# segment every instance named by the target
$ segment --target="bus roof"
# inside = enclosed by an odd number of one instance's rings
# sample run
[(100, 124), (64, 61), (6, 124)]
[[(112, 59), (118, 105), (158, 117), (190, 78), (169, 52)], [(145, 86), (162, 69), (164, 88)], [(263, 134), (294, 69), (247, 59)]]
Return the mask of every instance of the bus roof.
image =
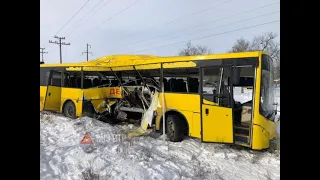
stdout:
[(121, 67), (139, 65), (151, 64), (162, 63), (168, 63), (188, 61), (193, 61), (212, 60), (231, 59), (259, 57), (260, 54), (264, 54), (264, 52), (258, 51), (253, 52), (244, 52), (234, 53), (214, 54), (194, 56), (173, 56), (163, 57), (148, 55), (115, 55), (107, 56), (88, 61), (88, 62), (73, 63), (53, 64), (40, 64), (40, 67), (103, 67), (107, 68), (112, 67)]

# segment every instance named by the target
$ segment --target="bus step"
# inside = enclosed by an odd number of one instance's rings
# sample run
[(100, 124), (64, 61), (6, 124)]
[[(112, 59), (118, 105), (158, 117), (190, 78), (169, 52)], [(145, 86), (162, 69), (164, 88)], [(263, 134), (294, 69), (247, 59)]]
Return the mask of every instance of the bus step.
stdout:
[(235, 141), (235, 144), (240, 146), (249, 147), (250, 147), (250, 144), (245, 143), (237, 141)]
[(250, 141), (250, 137), (246, 135), (242, 134), (235, 134), (235, 141), (244, 143), (248, 143), (249, 145)]
[(235, 134), (239, 134), (247, 136), (249, 136), (250, 132), (250, 131), (249, 127), (248, 129), (238, 128), (234, 127), (236, 128), (234, 130)]
[(237, 124), (233, 126), (237, 129), (244, 129), (245, 130), (250, 129), (250, 126), (249, 125)]

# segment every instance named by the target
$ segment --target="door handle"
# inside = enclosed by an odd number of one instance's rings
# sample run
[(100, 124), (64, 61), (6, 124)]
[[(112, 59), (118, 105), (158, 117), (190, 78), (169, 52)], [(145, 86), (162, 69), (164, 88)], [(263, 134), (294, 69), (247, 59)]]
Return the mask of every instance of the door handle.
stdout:
[(50, 93), (47, 95), (50, 96), (52, 94)]
[(210, 114), (209, 113), (209, 109), (207, 107), (205, 110), (206, 115)]

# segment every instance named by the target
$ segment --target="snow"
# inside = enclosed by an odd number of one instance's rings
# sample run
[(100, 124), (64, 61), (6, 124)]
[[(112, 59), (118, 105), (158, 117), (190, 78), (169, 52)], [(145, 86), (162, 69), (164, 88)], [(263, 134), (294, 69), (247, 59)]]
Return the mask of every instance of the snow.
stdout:
[[(82, 117), (75, 120), (69, 119), (60, 115), (44, 112), (40, 112), (40, 178), (44, 180), (60, 179), (64, 180), (81, 179), (84, 173), (91, 167), (96, 175), (100, 177), (99, 179), (133, 179), (140, 180), (144, 179), (148, 180), (157, 179), (229, 179), (280, 179), (280, 150), (258, 152), (234, 146), (210, 143), (201, 143), (200, 139), (188, 138), (181, 142), (175, 143), (162, 140), (157, 133), (150, 132), (148, 135), (137, 137), (130, 137), (126, 134), (135, 127), (132, 124), (112, 125), (105, 123), (86, 117)], [(90, 153), (85, 152), (80, 142), (87, 131), (94, 142), (94, 151)], [(242, 94), (237, 93), (237, 98), (247, 101), (248, 97), (245, 94), (250, 94), (247, 90)]]

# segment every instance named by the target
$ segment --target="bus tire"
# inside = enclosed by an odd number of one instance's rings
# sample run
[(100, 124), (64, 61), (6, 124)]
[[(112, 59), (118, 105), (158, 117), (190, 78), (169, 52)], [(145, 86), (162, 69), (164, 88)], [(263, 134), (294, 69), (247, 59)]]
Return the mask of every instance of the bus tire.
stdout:
[(175, 114), (169, 114), (166, 119), (166, 131), (168, 139), (172, 142), (180, 142), (183, 140), (185, 133), (185, 128), (184, 121), (179, 115)]
[(72, 101), (68, 101), (64, 106), (63, 111), (64, 116), (65, 116), (72, 119), (76, 119), (76, 108), (73, 102)]

